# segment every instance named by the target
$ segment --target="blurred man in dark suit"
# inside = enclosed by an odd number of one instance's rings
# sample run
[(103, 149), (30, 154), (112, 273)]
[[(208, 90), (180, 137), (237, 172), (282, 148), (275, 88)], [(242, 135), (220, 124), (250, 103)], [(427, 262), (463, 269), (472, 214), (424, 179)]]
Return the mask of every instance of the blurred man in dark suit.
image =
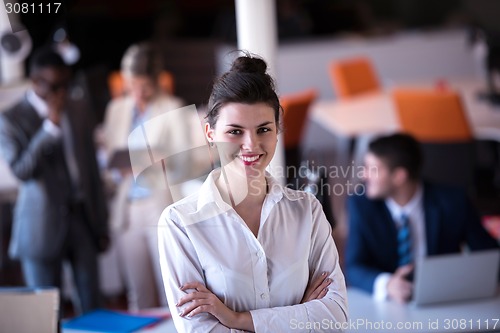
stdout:
[(71, 71), (59, 54), (49, 48), (42, 48), (35, 52), (30, 63), (30, 78), (33, 84), (24, 99), (0, 116), (0, 148), (13, 173), (21, 183), (14, 211), (14, 222), (9, 252), (12, 258), (20, 259), (26, 284), (30, 287), (55, 286), (61, 288), (62, 261), (68, 260), (71, 264), (80, 302), (76, 309), (85, 312), (100, 306), (97, 258), (98, 251), (106, 248), (109, 241), (108, 235), (106, 201), (102, 190), (91, 132), (87, 125), (87, 116), (82, 109), (74, 108), (67, 97), (70, 87)]
[(467, 197), (465, 191), (447, 186), (427, 183), (421, 179), (422, 154), (418, 142), (411, 136), (404, 134), (396, 134), (376, 139), (370, 143), (365, 159), (365, 194), (348, 198), (349, 233), (346, 251), (346, 276), (349, 285), (363, 289), (373, 294), (374, 298), (379, 300), (393, 299), (399, 302), (406, 302), (411, 298), (412, 288), (411, 276), (415, 259), (420, 257), (460, 252), (465, 244), (472, 250), (495, 248), (499, 245), (482, 226), (478, 214)]

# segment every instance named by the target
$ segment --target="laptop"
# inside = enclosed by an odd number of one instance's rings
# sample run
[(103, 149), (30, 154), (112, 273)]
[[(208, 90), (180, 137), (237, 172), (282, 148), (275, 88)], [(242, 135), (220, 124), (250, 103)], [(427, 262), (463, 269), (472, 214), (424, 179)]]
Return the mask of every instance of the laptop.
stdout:
[(0, 287), (0, 332), (26, 332), (49, 333), (57, 332), (58, 328), (59, 296), (59, 289), (50, 287), (44, 288), (12, 287)]
[(416, 262), (414, 278), (413, 303), (418, 306), (439, 303), (485, 298), (494, 296), (497, 293), (500, 264), (500, 249), (480, 251), (463, 254), (454, 254), (434, 256), (422, 258)]

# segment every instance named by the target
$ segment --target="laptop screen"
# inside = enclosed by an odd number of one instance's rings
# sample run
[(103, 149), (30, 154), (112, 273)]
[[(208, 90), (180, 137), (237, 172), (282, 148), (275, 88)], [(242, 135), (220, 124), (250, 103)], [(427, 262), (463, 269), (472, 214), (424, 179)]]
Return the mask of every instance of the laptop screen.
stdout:
[(500, 262), (500, 250), (494, 250), (480, 251), (463, 254), (458, 254), (442, 255), (423, 258), (416, 262), (414, 281), (414, 289), (413, 300), (416, 305), (420, 305), (491, 297), (495, 295), (498, 287), (498, 281)]

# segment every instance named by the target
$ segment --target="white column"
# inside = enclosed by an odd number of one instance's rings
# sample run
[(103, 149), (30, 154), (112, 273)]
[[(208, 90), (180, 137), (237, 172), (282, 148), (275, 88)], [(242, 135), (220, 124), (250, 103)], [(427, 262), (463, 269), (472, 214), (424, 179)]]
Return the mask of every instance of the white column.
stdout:
[[(235, 0), (237, 27), (238, 48), (260, 56), (267, 62), (269, 74), (274, 78), (276, 77), (278, 38), (277, 33), (276, 10), (275, 0)], [(270, 172), (284, 184), (286, 180), (285, 167), (283, 136), (280, 135), (278, 144), (275, 155), (270, 165)]]

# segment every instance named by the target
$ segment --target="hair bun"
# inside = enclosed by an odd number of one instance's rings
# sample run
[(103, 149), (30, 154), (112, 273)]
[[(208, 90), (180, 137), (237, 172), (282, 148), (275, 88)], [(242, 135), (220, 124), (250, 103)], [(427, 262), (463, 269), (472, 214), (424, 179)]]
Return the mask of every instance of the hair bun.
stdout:
[(262, 59), (248, 56), (240, 56), (234, 61), (232, 65), (231, 70), (233, 72), (251, 73), (266, 74), (267, 66), (266, 62)]

